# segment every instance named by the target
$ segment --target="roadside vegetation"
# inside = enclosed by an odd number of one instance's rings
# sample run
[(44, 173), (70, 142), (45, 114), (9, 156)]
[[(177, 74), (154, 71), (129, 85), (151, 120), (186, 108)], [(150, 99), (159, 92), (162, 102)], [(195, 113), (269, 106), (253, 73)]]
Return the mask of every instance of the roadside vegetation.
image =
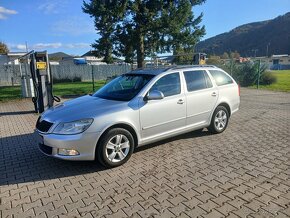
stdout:
[(269, 90), (278, 91), (290, 92), (290, 70), (283, 70), (273, 71), (267, 70), (266, 65), (257, 61), (253, 62), (247, 62), (240, 64), (233, 62), (229, 62), (225, 64), (217, 59), (213, 59), (217, 62), (215, 64), (233, 76), (233, 77), (242, 87), (257, 88), (259, 74), (260, 75), (259, 82), (259, 89), (265, 89)]
[[(269, 90), (278, 91), (290, 92), (290, 70), (282, 70), (278, 71), (271, 71), (272, 76), (276, 78), (276, 82), (273, 83), (269, 85), (265, 84), (264, 85), (260, 85), (259, 89), (265, 89)], [(253, 87), (255, 87), (254, 85)]]

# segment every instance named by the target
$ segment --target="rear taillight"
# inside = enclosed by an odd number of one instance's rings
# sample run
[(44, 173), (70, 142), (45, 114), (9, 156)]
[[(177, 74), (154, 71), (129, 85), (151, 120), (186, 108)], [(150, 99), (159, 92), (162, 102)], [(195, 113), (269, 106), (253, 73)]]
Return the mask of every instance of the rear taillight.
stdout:
[(238, 83), (238, 94), (240, 97), (240, 85)]

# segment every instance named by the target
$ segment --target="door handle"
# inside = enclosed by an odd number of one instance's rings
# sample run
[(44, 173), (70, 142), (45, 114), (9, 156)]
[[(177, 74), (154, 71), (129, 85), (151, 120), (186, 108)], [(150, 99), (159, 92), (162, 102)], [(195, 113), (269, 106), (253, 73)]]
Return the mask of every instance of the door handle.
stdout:
[(177, 103), (178, 104), (183, 104), (184, 102), (184, 100), (183, 99), (179, 99)]
[(215, 93), (214, 91), (211, 95), (214, 97), (218, 96), (217, 95), (216, 91)]

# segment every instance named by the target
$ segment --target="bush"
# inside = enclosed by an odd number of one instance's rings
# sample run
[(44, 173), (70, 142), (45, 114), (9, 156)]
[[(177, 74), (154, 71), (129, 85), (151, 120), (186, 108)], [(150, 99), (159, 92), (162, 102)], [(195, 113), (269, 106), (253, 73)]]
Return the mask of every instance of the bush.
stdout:
[(253, 85), (256, 83), (257, 73), (258, 70), (256, 65), (255, 64), (250, 62), (246, 62), (239, 67), (238, 76), (240, 84), (245, 87)]
[(266, 73), (263, 73), (260, 80), (260, 84), (263, 85), (272, 85), (270, 84), (275, 83), (277, 82), (277, 78), (276, 77), (273, 73), (269, 72), (264, 72)]
[[(246, 63), (238, 64), (234, 63), (231, 67), (230, 65), (231, 63), (226, 64), (224, 68), (228, 72), (230, 72), (229, 68), (230, 69), (232, 69), (232, 75), (233, 77), (241, 86), (246, 87), (251, 86), (257, 84), (258, 75), (259, 63), (257, 62), (244, 62)], [(261, 64), (260, 69), (260, 75), (263, 75), (266, 69), (267, 69), (266, 65)]]
[(53, 78), (53, 83), (60, 83), (75, 82), (81, 82), (81, 77), (72, 77), (74, 78), (69, 79), (71, 78), (63, 78), (59, 79), (57, 78)]

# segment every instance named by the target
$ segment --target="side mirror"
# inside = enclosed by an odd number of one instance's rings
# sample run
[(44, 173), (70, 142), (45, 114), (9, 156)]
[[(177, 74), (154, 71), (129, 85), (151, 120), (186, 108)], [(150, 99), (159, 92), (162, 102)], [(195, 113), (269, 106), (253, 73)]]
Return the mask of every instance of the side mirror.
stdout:
[(164, 98), (164, 94), (160, 91), (154, 90), (153, 91), (149, 91), (149, 92), (145, 98), (145, 100), (160, 100)]

